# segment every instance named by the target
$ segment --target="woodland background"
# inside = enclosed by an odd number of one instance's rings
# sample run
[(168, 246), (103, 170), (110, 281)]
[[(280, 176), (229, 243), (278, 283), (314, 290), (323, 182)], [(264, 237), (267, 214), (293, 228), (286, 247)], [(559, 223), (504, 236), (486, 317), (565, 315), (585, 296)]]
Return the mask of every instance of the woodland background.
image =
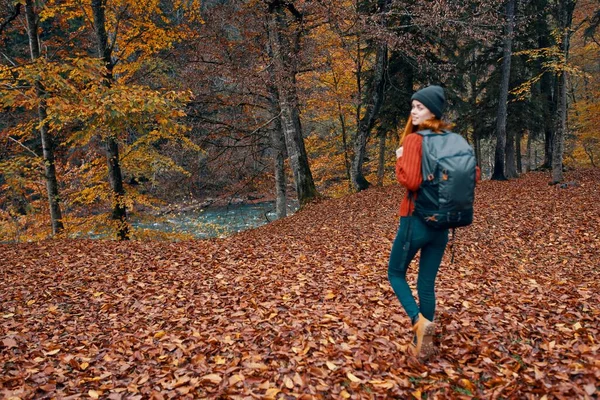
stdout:
[(409, 2), (396, 0), (356, 1), (264, 1), (56, 0), (1, 0), (0, 13), (0, 241), (38, 240), (52, 236), (85, 237), (90, 232), (120, 238), (185, 237), (132, 228), (131, 218), (154, 220), (162, 209), (210, 203), (211, 199), (277, 200), (278, 217), (285, 216), (285, 203), (295, 198), (302, 206), (322, 197), (336, 197), (393, 181), (394, 150), (409, 111), (409, 99), (414, 90), (429, 84), (444, 85), (448, 98), (447, 117), (474, 147), (485, 178), (511, 179), (530, 169), (552, 169), (551, 183), (562, 182), (564, 167), (597, 166), (600, 154), (599, 111), (599, 44), (597, 35), (600, 13), (598, 1), (566, 0), (451, 1)]

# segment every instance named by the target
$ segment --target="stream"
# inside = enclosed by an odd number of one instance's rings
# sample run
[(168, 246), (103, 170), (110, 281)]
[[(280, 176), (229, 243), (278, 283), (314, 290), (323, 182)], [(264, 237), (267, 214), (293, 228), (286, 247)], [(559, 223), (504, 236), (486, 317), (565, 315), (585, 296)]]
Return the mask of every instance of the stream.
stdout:
[[(166, 232), (177, 232), (191, 235), (196, 238), (202, 239), (227, 236), (245, 230), (258, 227), (276, 219), (275, 202), (263, 202), (251, 204), (238, 204), (225, 207), (211, 207), (195, 211), (168, 214), (164, 216), (161, 222), (132, 222), (135, 227)], [(291, 216), (298, 208), (298, 204), (288, 204), (287, 214)]]

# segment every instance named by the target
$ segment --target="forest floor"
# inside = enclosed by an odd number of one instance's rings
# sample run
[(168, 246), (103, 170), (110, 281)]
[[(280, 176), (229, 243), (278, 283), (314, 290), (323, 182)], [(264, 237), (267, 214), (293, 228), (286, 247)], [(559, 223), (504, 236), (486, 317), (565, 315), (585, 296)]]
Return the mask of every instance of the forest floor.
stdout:
[[(573, 170), (565, 176), (577, 186), (548, 186), (549, 173), (530, 173), (510, 182), (483, 181), (477, 189), (476, 222), (470, 227), (458, 230), (454, 264), (447, 251), (438, 276), (437, 342), (440, 353), (424, 364), (405, 354), (411, 337), (409, 324), (387, 280), (387, 261), (397, 227), (397, 210), (403, 191), (396, 185), (373, 189), (339, 199), (323, 200), (285, 219), (226, 239), (182, 242), (127, 242), (78, 240), (48, 241), (0, 246), (0, 398), (107, 398), (111, 399), (224, 398), (515, 398), (548, 399), (599, 398), (600, 372), (600, 170)], [(408, 274), (414, 283), (417, 267), (414, 262)]]

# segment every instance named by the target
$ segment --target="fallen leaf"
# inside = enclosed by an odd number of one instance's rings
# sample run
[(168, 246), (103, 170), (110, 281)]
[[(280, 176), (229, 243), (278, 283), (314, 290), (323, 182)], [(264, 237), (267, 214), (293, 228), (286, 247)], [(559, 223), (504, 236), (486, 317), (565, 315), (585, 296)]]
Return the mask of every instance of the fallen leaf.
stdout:
[(3, 345), (8, 348), (18, 347), (17, 343), (15, 339), (10, 337), (2, 340)]
[(280, 390), (276, 388), (271, 388), (267, 389), (264, 395), (264, 398), (267, 399), (275, 399)]
[(589, 383), (583, 386), (583, 387), (586, 393), (590, 396), (591, 396), (595, 393), (597, 389), (595, 384), (593, 383)]
[(209, 374), (204, 376), (200, 378), (202, 382), (203, 381), (207, 381), (215, 384), (219, 384), (222, 380), (221, 376), (213, 373), (214, 374)]
[(362, 380), (357, 377), (350, 372), (347, 372), (346, 376), (350, 379), (350, 381), (357, 383), (362, 382)]
[(294, 383), (291, 378), (287, 377), (289, 376), (284, 376), (283, 378), (283, 382), (285, 386), (289, 389), (293, 389), (294, 385)]
[(245, 378), (244, 377), (243, 375), (239, 374), (235, 374), (231, 376), (230, 376), (228, 380), (229, 385), (233, 386), (240, 382), (243, 382)]
[(329, 361), (328, 362), (327, 360), (326, 365), (331, 371), (334, 371), (339, 368), (333, 363)]

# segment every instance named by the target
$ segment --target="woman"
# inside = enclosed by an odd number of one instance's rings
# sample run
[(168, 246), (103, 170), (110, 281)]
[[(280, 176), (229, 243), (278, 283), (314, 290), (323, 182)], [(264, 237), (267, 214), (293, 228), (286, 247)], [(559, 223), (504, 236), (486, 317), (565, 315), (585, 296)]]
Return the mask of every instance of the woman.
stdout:
[[(414, 132), (428, 129), (439, 134), (450, 126), (441, 119), (445, 103), (444, 90), (438, 86), (430, 86), (414, 93), (411, 99), (411, 112), (401, 139), (401, 146), (397, 151), (396, 173), (397, 179), (408, 191), (400, 206), (400, 226), (391, 251), (388, 272), (389, 281), (401, 304), (410, 318), (413, 325), (414, 339), (409, 348), (410, 353), (421, 358), (427, 358), (434, 353), (433, 338), (435, 327), (433, 322), (435, 311), (435, 282), (438, 271), (448, 240), (448, 229), (439, 230), (429, 227), (418, 217), (412, 216), (417, 193), (422, 181), (421, 163), (422, 159), (422, 136)], [(421, 250), (417, 284), (419, 306), (416, 302), (406, 279), (407, 268), (419, 249)]]

